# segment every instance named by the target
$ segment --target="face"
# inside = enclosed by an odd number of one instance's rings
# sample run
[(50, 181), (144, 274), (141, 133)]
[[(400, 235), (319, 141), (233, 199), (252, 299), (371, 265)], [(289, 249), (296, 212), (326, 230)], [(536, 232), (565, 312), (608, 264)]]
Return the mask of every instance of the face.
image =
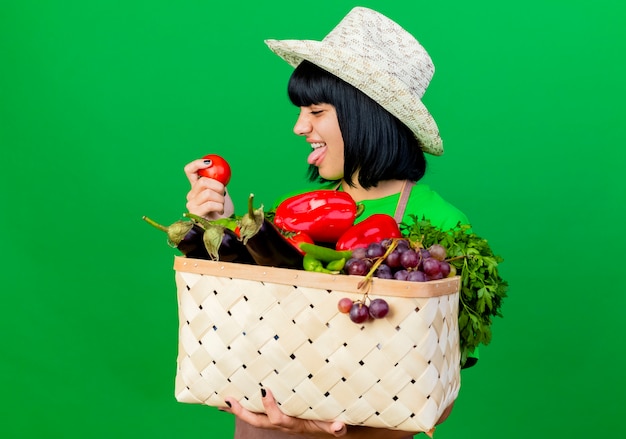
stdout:
[(299, 116), (294, 127), (294, 131), (297, 135), (304, 136), (313, 149), (308, 158), (308, 163), (317, 166), (320, 176), (328, 180), (338, 180), (343, 178), (344, 160), (344, 144), (336, 113), (335, 107), (329, 104), (316, 104), (311, 106), (301, 107)]

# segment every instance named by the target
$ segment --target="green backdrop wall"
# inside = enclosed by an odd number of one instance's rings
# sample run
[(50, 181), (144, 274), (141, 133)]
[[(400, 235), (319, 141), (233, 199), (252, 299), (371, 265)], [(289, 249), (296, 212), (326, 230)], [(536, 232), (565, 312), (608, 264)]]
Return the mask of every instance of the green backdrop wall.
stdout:
[(377, 8), (415, 34), (429, 51), (438, 69), (424, 100), (439, 124), (446, 147), (445, 156), (431, 159), (427, 182), (467, 213), (476, 229), (505, 260), (501, 273), (511, 284), (502, 319), (496, 320), (493, 343), (482, 349), (479, 367), (463, 371), (461, 392), (452, 417), (437, 430), (438, 438), (545, 438), (574, 436), (625, 437), (623, 399), (626, 383), (623, 372), (625, 288), (621, 278), (626, 194), (624, 181), (625, 13), (622, 1), (402, 1), (232, 2), (143, 0), (46, 1), (8, 0), (0, 5), (0, 161), (2, 246), (0, 382), (3, 404), (0, 436), (10, 438), (231, 437), (231, 416), (208, 407), (176, 403), (173, 394), (176, 349), (177, 315), (172, 266), (174, 253), (161, 234), (140, 221), (143, 214), (169, 224), (182, 216), (188, 186), (181, 167), (208, 151), (222, 154), (232, 163), (234, 176), (229, 190), (240, 207), (251, 191), (266, 205), (289, 188), (305, 184), (307, 145), (290, 132), (297, 112), (286, 100), (285, 85), (291, 69), (263, 45), (264, 38), (321, 38), (356, 4)]

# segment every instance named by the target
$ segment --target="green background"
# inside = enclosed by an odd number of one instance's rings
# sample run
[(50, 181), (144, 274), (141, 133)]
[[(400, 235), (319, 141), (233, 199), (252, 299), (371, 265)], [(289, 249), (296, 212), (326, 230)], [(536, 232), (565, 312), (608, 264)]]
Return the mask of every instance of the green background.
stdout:
[[(297, 113), (286, 99), (285, 86), (291, 68), (265, 47), (263, 38), (322, 38), (357, 2), (336, 0), (252, 2), (136, 0), (53, 1), (5, 0), (0, 4), (0, 161), (2, 245), (0, 327), (1, 438), (231, 437), (231, 417), (212, 408), (175, 402), (173, 391), (177, 342), (177, 311), (172, 266), (174, 251), (166, 245), (164, 236), (141, 221), (142, 214), (168, 224), (182, 216), (188, 184), (181, 169), (189, 161), (210, 152), (224, 155), (232, 164), (234, 177), (229, 189), (240, 210), (251, 191), (266, 205), (287, 190), (305, 185), (307, 145), (290, 132)], [(622, 275), (626, 192), (624, 181), (625, 13), (622, 1), (379, 1), (360, 2), (387, 14), (417, 36), (430, 53), (438, 69), (424, 100), (440, 127), (447, 151), (444, 156), (431, 159), (427, 182), (469, 215), (474, 227), (505, 260), (500, 273), (511, 283), (502, 318), (495, 321), (493, 343), (482, 349), (480, 366), (462, 372), (463, 387), (451, 418), (438, 429), (437, 438), (546, 438), (578, 436), (625, 438), (623, 396), (626, 389), (623, 314), (626, 304)]]

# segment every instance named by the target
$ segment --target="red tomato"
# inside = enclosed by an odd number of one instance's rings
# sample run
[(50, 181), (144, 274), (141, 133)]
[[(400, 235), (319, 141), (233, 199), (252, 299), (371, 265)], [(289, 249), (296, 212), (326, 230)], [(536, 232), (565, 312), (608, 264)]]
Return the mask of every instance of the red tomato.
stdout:
[(198, 175), (205, 177), (214, 179), (219, 181), (226, 186), (229, 182), (231, 177), (231, 169), (228, 163), (225, 159), (218, 155), (213, 154), (209, 154), (203, 157), (204, 161), (208, 160), (211, 162), (207, 168), (202, 169), (198, 171)]

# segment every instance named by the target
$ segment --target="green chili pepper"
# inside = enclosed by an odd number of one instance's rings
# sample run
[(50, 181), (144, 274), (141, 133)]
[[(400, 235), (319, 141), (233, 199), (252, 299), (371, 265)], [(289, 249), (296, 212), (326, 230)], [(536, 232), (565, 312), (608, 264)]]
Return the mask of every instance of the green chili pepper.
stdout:
[(222, 218), (215, 220), (213, 220), (209, 221), (213, 224), (216, 224), (227, 228), (233, 231), (235, 231), (238, 226), (237, 220), (236, 219), (232, 217), (227, 217), (229, 218)]
[(337, 274), (340, 272), (337, 270), (331, 270), (326, 268), (321, 261), (317, 259), (310, 255), (305, 254), (303, 258), (303, 268), (307, 271), (323, 273), (332, 274)]
[(300, 249), (306, 254), (311, 256), (314, 258), (327, 263), (343, 259), (348, 260), (352, 255), (352, 250), (339, 251), (334, 249), (310, 243), (303, 242), (299, 244)]
[(344, 268), (346, 260), (347, 259), (343, 258), (329, 262), (326, 266), (327, 269), (331, 271), (340, 271)]

